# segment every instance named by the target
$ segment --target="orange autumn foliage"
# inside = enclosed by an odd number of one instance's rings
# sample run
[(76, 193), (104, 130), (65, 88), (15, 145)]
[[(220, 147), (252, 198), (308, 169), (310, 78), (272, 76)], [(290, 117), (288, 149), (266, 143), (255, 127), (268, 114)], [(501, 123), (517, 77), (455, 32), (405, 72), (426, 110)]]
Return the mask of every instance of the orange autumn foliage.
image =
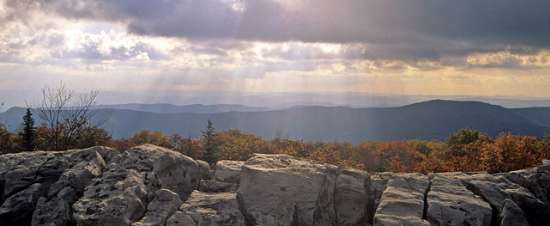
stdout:
[[(274, 154), (287, 154), (321, 163), (328, 163), (344, 167), (356, 168), (372, 172), (390, 171), (395, 172), (418, 172), (423, 173), (457, 171), (471, 172), (476, 171), (501, 172), (525, 168), (539, 164), (542, 160), (550, 157), (550, 139), (524, 136), (516, 136), (509, 133), (502, 133), (494, 139), (474, 130), (466, 129), (452, 134), (447, 142), (414, 140), (404, 141), (370, 141), (355, 145), (349, 143), (327, 142), (311, 142), (279, 138), (268, 140), (249, 133), (245, 133), (235, 129), (218, 132), (217, 137), (219, 142), (218, 153), (220, 159), (245, 161), (255, 153)], [(193, 144), (186, 149), (174, 144), (174, 139), (164, 138), (157, 133), (149, 133), (153, 137), (146, 137), (143, 132), (136, 135), (142, 140), (153, 140), (183, 153), (200, 159), (202, 149), (200, 140), (190, 140)]]
[[(238, 160), (245, 161), (255, 153), (276, 154), (286, 154), (322, 163), (328, 163), (340, 166), (360, 169), (372, 172), (390, 171), (395, 172), (418, 172), (422, 173), (456, 171), (472, 172), (477, 171), (500, 172), (522, 169), (540, 164), (543, 159), (550, 159), (550, 137), (539, 138), (535, 137), (513, 135), (509, 133), (502, 133), (493, 139), (486, 135), (477, 131), (469, 129), (460, 130), (450, 136), (446, 142), (436, 141), (409, 140), (405, 141), (369, 141), (358, 144), (353, 144), (342, 142), (315, 142), (282, 138), (264, 139), (252, 134), (243, 132), (235, 129), (216, 132), (217, 155), (220, 160)], [(141, 131), (127, 139), (113, 139), (103, 136), (89, 136), (86, 143), (95, 144), (95, 137), (100, 137), (103, 143), (120, 150), (125, 150), (133, 146), (147, 143), (151, 143), (175, 150), (196, 159), (202, 159), (204, 154), (204, 143), (201, 139), (197, 139), (175, 135), (168, 136), (160, 132), (150, 131)], [(0, 129), (0, 133), (4, 132), (0, 139), (0, 146), (17, 151), (17, 140), (13, 134)], [(48, 138), (42, 128), (37, 128), (37, 148), (48, 146)]]
[[(344, 167), (350, 167), (375, 172), (387, 171), (396, 172), (417, 172), (424, 173), (457, 171), (472, 172), (477, 171), (500, 172), (520, 169), (538, 165), (542, 160), (550, 157), (550, 138), (540, 138), (525, 136), (516, 136), (509, 133), (503, 133), (493, 139), (486, 135), (477, 131), (469, 129), (460, 130), (450, 136), (448, 142), (415, 140), (401, 141), (370, 141), (355, 145), (349, 143), (329, 142), (315, 142), (278, 138), (270, 140), (263, 139), (253, 134), (245, 133), (235, 129), (217, 132), (219, 159), (246, 161), (255, 153), (274, 154), (286, 154), (322, 163), (328, 163)], [(124, 145), (124, 140), (112, 141), (113, 146), (125, 147), (149, 141), (162, 145), (198, 159), (202, 157), (203, 148), (200, 140), (180, 137), (176, 135), (170, 137), (154, 132), (146, 132), (137, 133)]]

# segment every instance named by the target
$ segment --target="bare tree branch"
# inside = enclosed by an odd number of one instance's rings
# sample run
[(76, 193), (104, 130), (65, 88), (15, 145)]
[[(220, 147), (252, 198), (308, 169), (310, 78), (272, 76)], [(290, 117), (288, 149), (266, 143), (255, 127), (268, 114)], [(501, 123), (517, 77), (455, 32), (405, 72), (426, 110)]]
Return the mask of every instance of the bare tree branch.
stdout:
[(82, 130), (90, 126), (91, 117), (90, 110), (94, 104), (99, 93), (98, 91), (92, 91), (87, 94), (75, 95), (74, 91), (68, 89), (62, 82), (59, 86), (54, 88), (46, 87), (42, 89), (42, 100), (39, 109), (39, 117), (45, 122), (51, 133), (52, 148), (56, 150), (64, 149), (78, 138)]

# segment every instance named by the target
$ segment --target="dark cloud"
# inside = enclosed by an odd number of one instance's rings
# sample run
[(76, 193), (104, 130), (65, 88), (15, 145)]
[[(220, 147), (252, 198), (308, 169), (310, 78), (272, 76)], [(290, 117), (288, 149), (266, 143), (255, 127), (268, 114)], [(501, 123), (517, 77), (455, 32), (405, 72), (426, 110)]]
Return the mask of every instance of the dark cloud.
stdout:
[[(461, 55), (473, 52), (483, 52), (499, 50), (506, 48), (518, 51), (532, 51), (550, 47), (550, 12), (550, 1), (546, 0), (350, 0), (164, 0), (157, 1), (143, 0), (41, 0), (38, 5), (42, 9), (54, 12), (69, 18), (81, 18), (99, 20), (117, 21), (126, 23), (130, 32), (143, 35), (181, 37), (196, 40), (216, 40), (225, 39), (280, 42), (288, 41), (350, 43), (368, 43), (371, 47), (365, 56), (375, 58), (386, 58), (437, 59), (444, 55)], [(14, 7), (29, 7), (21, 0), (7, 0)]]

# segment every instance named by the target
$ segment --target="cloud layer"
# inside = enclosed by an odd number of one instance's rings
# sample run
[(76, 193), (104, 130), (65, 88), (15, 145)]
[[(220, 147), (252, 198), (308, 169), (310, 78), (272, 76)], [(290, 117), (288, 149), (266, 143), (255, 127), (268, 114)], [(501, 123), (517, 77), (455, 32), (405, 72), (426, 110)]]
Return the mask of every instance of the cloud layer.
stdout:
[(50, 12), (54, 12), (64, 17), (121, 22), (126, 24), (130, 32), (142, 35), (180, 37), (191, 39), (232, 39), (252, 41), (284, 42), (289, 41), (342, 43), (368, 43), (374, 46), (376, 50), (371, 57), (404, 55), (425, 58), (437, 58), (444, 54), (463, 54), (473, 52), (501, 50), (506, 47), (516, 51), (531, 51), (550, 46), (550, 15), (547, 10), (550, 9), (550, 2), (545, 0), (518, 1), (514, 0), (464, 0), (460, 1), (446, 0), (342, 0), (338, 1), (330, 0), (164, 0), (160, 1), (138, 0), (122, 0), (118, 1), (100, 0), (54, 0), (29, 3), (19, 0), (9, 0), (8, 5), (17, 7), (16, 11), (23, 11), (29, 7), (37, 7)]
[[(0, 70), (5, 76), (2, 82), (12, 88), (18, 77), (30, 74), (48, 74), (48, 80), (67, 80), (90, 84), (90, 77), (101, 78), (99, 84), (112, 81), (112, 89), (120, 88), (119, 82), (128, 85), (127, 90), (146, 90), (156, 86), (158, 90), (202, 90), (305, 91), (373, 91), (380, 93), (422, 94), (426, 92), (451, 94), (470, 93), (493, 95), (504, 93), (515, 84), (524, 84), (515, 95), (527, 95), (550, 96), (540, 85), (548, 81), (550, 74), (550, 1), (544, 0), (254, 0), (0, 0)], [(132, 76), (141, 78), (127, 84), (123, 81), (132, 80)], [(479, 88), (485, 81), (494, 84)]]

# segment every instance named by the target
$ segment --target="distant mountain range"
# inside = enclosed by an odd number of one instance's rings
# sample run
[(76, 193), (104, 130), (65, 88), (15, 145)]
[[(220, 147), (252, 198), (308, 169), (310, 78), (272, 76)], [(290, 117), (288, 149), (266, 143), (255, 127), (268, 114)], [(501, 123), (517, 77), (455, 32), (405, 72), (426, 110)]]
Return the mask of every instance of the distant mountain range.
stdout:
[(230, 112), (234, 111), (241, 112), (262, 111), (266, 111), (270, 108), (258, 107), (253, 107), (241, 105), (233, 104), (202, 105), (202, 104), (181, 105), (165, 104), (135, 104), (130, 104), (106, 105), (100, 105), (94, 106), (94, 109), (116, 109), (131, 110), (148, 112), (159, 113), (209, 113)]
[[(189, 106), (136, 104), (97, 106), (93, 111), (94, 121), (112, 133), (115, 138), (126, 137), (140, 130), (144, 129), (161, 131), (168, 134), (178, 133), (185, 136), (198, 137), (206, 126), (207, 120), (212, 120), (216, 128), (222, 130), (234, 128), (253, 133), (265, 138), (272, 138), (279, 136), (296, 139), (334, 141), (346, 141), (356, 143), (367, 140), (445, 139), (453, 132), (462, 128), (472, 128), (494, 136), (502, 132), (525, 135), (542, 136), (550, 130), (550, 108), (524, 108), (512, 109), (476, 101), (455, 101), (433, 100), (399, 107), (379, 108), (363, 108), (308, 106), (302, 106), (279, 110), (275, 110), (237, 105), (187, 105)], [(13, 130), (19, 126), (24, 108), (12, 108), (0, 115), (0, 121)]]

